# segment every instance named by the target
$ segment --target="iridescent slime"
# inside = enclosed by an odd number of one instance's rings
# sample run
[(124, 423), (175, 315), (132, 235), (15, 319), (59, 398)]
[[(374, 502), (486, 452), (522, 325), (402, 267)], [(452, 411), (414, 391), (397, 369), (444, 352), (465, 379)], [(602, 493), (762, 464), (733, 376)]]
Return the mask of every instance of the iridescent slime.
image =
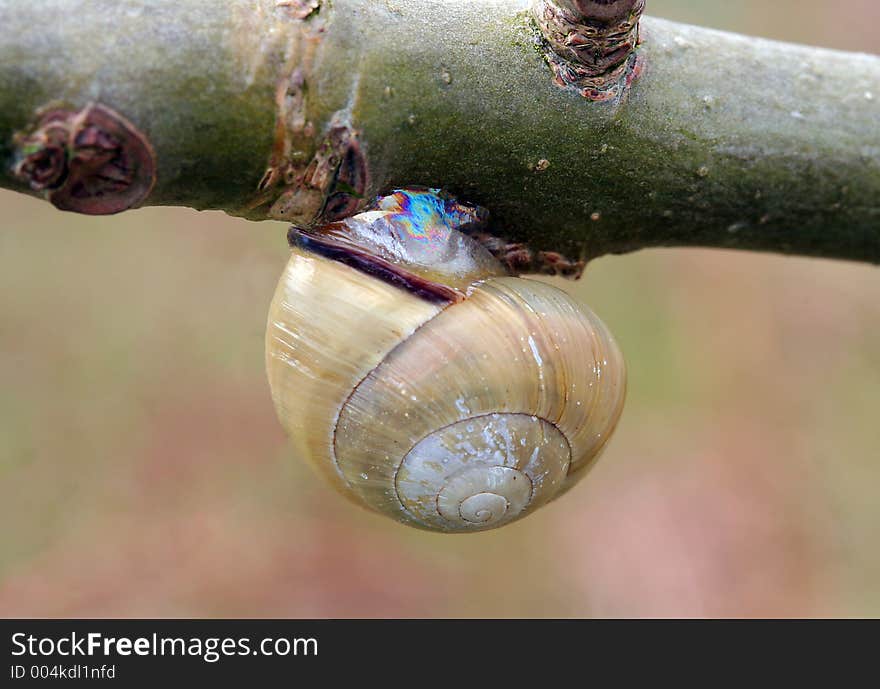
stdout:
[(292, 228), (288, 236), (290, 243), (353, 266), (376, 277), (403, 287), (426, 298), (441, 301), (459, 301), (465, 297), (469, 287), (482, 277), (508, 274), (487, 249), (464, 233), (483, 227), (488, 216), (484, 209), (460, 202), (438, 189), (396, 189), (391, 194), (377, 198), (368, 210), (350, 218), (315, 228)]

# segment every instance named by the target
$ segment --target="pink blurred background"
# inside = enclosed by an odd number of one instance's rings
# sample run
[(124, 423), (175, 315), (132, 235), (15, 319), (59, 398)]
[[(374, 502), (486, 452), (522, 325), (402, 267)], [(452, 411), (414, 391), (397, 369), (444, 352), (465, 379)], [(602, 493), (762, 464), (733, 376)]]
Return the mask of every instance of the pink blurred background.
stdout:
[[(263, 336), (267, 306), (287, 254), (282, 224), (256, 225), (214, 213), (154, 207), (102, 220), (63, 214), (34, 200), (3, 191), (0, 195), (0, 523), (0, 616), (133, 616), (418, 617), (479, 616), (877, 616), (880, 604), (880, 269), (863, 265), (719, 251), (663, 250), (598, 260), (578, 285), (561, 284), (591, 305), (614, 331), (630, 363), (629, 399), (622, 423), (599, 465), (576, 490), (522, 522), (487, 534), (451, 537), (413, 531), (349, 505), (292, 456), (273, 411), (263, 370)], [(880, 7), (872, 0), (694, 2), (649, 0), (650, 13), (713, 27), (838, 48), (878, 52)]]

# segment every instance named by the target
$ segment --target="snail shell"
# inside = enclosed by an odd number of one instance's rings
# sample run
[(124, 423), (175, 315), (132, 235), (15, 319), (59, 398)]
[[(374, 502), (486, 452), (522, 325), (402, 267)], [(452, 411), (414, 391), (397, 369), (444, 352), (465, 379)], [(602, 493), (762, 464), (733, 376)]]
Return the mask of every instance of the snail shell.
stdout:
[(583, 475), (605, 445), (621, 413), (625, 387), (624, 363), (612, 336), (596, 316), (559, 289), (540, 282), (508, 276), (490, 254), (459, 230), (477, 217), (464, 206), (434, 192), (399, 191), (376, 204), (379, 208), (313, 233), (292, 231), (293, 251), (273, 299), (268, 320), (266, 364), (276, 410), (299, 455), (309, 460), (342, 492), (369, 508), (416, 527), (445, 532), (479, 531), (515, 521), (562, 493)]

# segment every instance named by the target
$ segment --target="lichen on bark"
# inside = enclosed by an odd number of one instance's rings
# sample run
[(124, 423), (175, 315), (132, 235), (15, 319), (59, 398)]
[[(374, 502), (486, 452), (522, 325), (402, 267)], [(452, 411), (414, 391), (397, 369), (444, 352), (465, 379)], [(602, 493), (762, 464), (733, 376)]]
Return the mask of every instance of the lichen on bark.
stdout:
[[(536, 43), (533, 17), (524, 1), (334, 0), (305, 15), (273, 0), (233, 0), (219, 4), (188, 0), (49, 0), (34, 3), (0, 0), (0, 186), (35, 194), (13, 176), (16, 137), (47, 102), (62, 101), (80, 108), (97, 101), (122, 114), (147, 136), (157, 153), (157, 181), (147, 203), (222, 209), (254, 220), (267, 219), (271, 207), (289, 187), (282, 178), (265, 203), (266, 173), (277, 150), (278, 86), (302, 69), (307, 90), (301, 139), (290, 147), (307, 167), (340, 120), (355, 135), (365, 166), (361, 181), (364, 201), (393, 188), (412, 185), (439, 187), (491, 210), (491, 233), (532, 248), (584, 259), (653, 246), (698, 245), (768, 250), (880, 262), (880, 58), (778, 43), (642, 17), (640, 54), (646, 65), (624, 102), (592, 102), (553, 83), (552, 73)], [(338, 180), (340, 157), (321, 178)]]

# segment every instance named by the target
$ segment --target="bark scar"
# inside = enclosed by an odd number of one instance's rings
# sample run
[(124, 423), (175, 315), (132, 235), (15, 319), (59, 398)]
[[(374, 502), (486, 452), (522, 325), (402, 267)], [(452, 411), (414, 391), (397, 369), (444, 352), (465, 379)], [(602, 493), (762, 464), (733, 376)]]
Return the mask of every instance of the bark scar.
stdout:
[(260, 189), (264, 190), (274, 185), (283, 177), (285, 188), (271, 206), (269, 214), (273, 219), (289, 221), (299, 225), (311, 225), (319, 221), (330, 222), (342, 219), (355, 213), (363, 202), (368, 182), (366, 161), (357, 132), (348, 124), (335, 117), (320, 145), (310, 160), (302, 163), (290, 157), (282, 166), (270, 167), (260, 184)]
[(276, 0), (276, 7), (284, 9), (294, 20), (304, 20), (319, 12), (321, 7), (321, 0)]
[[(301, 226), (310, 226), (320, 222), (332, 222), (352, 215), (363, 205), (368, 184), (368, 165), (359, 132), (351, 124), (350, 112), (343, 110), (336, 112), (319, 136), (314, 123), (309, 118), (309, 79), (315, 51), (321, 40), (321, 31), (307, 32), (303, 40), (305, 47), (302, 56), (295, 50), (284, 76), (278, 82), (275, 95), (276, 119), (273, 145), (266, 171), (257, 186), (257, 193), (249, 208), (250, 210), (269, 205), (268, 215), (274, 219), (288, 221)], [(302, 24), (321, 10), (321, 2), (279, 2), (276, 6), (290, 12)]]
[(582, 259), (572, 259), (558, 252), (533, 250), (525, 243), (513, 242), (489, 232), (484, 229), (466, 233), (480, 243), (513, 275), (534, 274), (563, 277), (567, 279), (576, 280), (581, 278), (586, 267), (586, 261)]

